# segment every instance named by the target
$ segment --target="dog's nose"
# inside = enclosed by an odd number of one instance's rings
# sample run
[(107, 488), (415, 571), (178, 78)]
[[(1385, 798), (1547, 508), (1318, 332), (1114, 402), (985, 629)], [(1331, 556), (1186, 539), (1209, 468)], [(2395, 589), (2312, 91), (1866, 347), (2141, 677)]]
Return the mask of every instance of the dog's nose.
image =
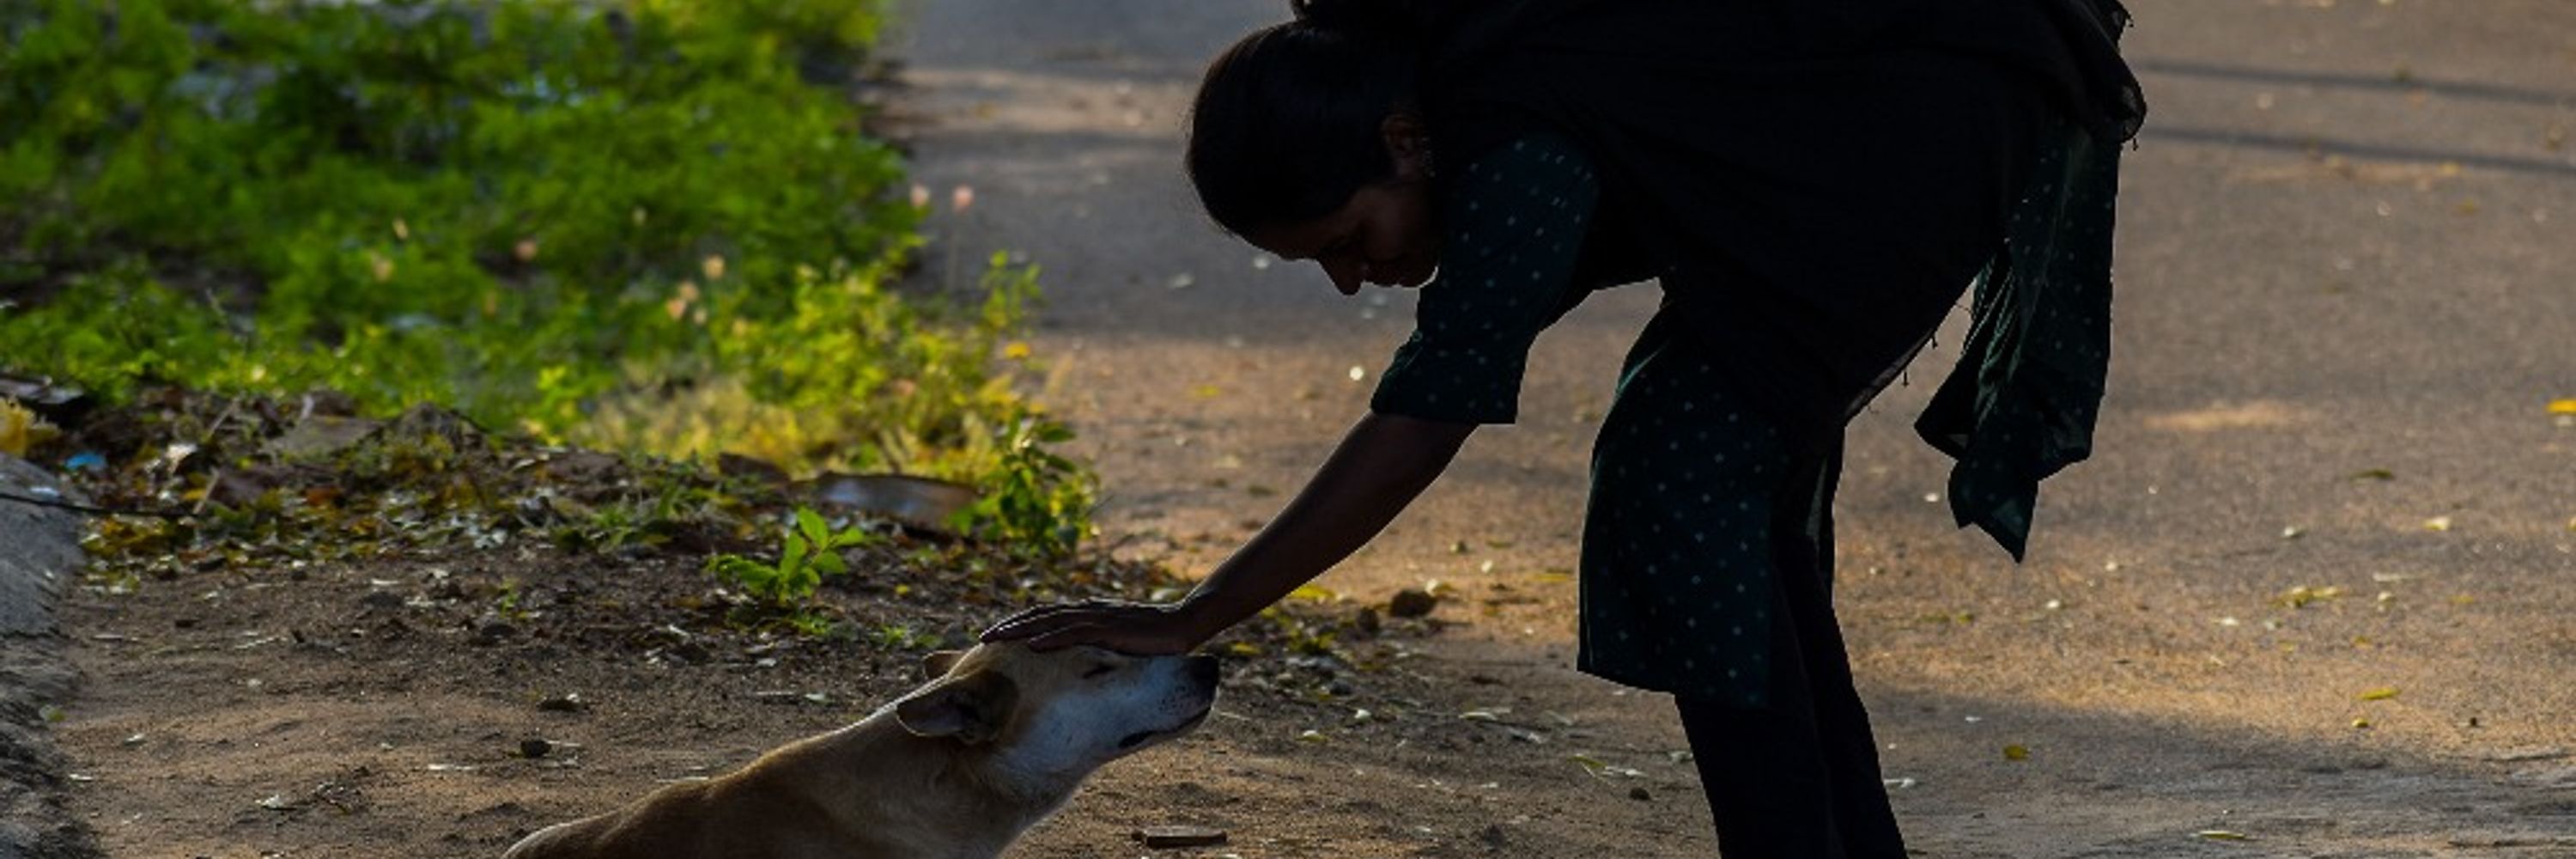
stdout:
[(1220, 660), (1212, 655), (1199, 654), (1188, 657), (1187, 671), (1189, 676), (1194, 682), (1213, 688), (1219, 680), (1221, 664)]

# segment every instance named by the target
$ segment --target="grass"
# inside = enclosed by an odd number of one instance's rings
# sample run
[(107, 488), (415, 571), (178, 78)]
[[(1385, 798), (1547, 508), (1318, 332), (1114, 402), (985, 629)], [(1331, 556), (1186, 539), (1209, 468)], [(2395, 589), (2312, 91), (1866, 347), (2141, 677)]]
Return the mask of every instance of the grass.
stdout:
[(246, 3), (236, 0), (0, 1), (0, 340), (0, 369), (72, 381), (118, 403), (161, 385), (274, 399), (324, 391), (380, 418), (426, 402), (452, 407), (482, 426), (552, 442), (689, 460), (744, 453), (798, 472), (896, 470), (973, 482), (987, 492), (963, 528), (1053, 552), (1088, 534), (1092, 478), (1082, 465), (1047, 452), (1071, 433), (1018, 391), (1034, 362), (1011, 345), (1038, 296), (1034, 270), (994, 261), (980, 281), (933, 294), (898, 287), (921, 245), (899, 153), (871, 135), (847, 85), (866, 66), (883, 12), (874, 0)]

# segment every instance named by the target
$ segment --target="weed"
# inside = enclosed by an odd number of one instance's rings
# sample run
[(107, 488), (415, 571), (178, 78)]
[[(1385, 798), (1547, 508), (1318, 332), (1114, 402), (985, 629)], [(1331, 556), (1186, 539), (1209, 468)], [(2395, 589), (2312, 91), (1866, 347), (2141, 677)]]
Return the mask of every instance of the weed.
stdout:
[(847, 573), (846, 563), (839, 553), (841, 549), (866, 546), (883, 540), (879, 536), (857, 528), (834, 530), (821, 515), (809, 508), (796, 508), (793, 524), (785, 536), (778, 560), (769, 564), (732, 554), (718, 554), (707, 561), (709, 572), (774, 609), (793, 610), (809, 602), (824, 576), (835, 576)]
[[(654, 0), (267, 4), (208, 0), (0, 0), (0, 293), (25, 301), (0, 305), (0, 367), (75, 381), (116, 401), (155, 383), (277, 398), (327, 388), (382, 416), (424, 402), (447, 404), (482, 424), (544, 439), (683, 458), (742, 452), (794, 469), (895, 470), (968, 481), (991, 491), (970, 530), (1046, 550), (1069, 546), (1088, 530), (1090, 481), (1078, 465), (1033, 448), (1070, 438), (1013, 389), (1024, 360), (996, 360), (997, 346), (1020, 328), (1037, 294), (1034, 269), (996, 260), (965, 294), (906, 298), (888, 287), (918, 249), (919, 209), (906, 200), (898, 153), (865, 134), (845, 92), (809, 81), (860, 61), (877, 33), (881, 0)], [(565, 540), (613, 547), (651, 541), (654, 511), (619, 511)]]

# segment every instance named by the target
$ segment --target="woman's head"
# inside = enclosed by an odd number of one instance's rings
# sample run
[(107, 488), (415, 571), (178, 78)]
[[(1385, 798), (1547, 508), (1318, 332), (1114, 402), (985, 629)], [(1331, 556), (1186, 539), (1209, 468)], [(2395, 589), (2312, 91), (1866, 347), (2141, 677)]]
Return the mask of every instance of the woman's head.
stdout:
[(1429, 145), (1416, 102), (1417, 56), (1396, 0), (1291, 0), (1296, 19), (1246, 35), (1211, 64), (1194, 104), (1186, 160), (1189, 175), (1209, 215), (1224, 229), (1285, 257), (1317, 259), (1346, 293), (1364, 280), (1419, 285), (1436, 257), (1428, 206)]

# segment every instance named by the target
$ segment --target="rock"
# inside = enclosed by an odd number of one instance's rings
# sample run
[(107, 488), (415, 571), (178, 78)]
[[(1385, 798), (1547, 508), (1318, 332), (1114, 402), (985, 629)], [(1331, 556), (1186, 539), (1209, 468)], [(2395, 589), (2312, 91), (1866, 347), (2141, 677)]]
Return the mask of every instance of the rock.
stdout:
[(486, 641), (497, 641), (509, 638), (516, 635), (518, 631), (515, 626), (507, 622), (494, 620), (481, 625), (477, 631), (478, 637)]
[(1643, 802), (1652, 800), (1652, 796), (1648, 789), (1642, 786), (1631, 787), (1628, 795), (1630, 799)]
[(548, 741), (541, 738), (529, 738), (521, 741), (518, 745), (518, 752), (521, 757), (532, 759), (542, 758), (548, 755), (553, 749), (553, 745)]
[(1430, 615), (1439, 603), (1438, 598), (1425, 591), (1418, 589), (1404, 589), (1395, 594), (1388, 605), (1388, 615), (1398, 618), (1420, 618)]
[(1148, 848), (1159, 849), (1214, 846), (1227, 844), (1228, 836), (1225, 830), (1194, 826), (1155, 826), (1139, 829), (1131, 836)]
[(589, 709), (589, 704), (577, 693), (568, 693), (561, 695), (548, 697), (537, 703), (538, 710), (550, 712), (582, 712)]
[(1379, 613), (1372, 607), (1362, 607), (1356, 613), (1353, 619), (1353, 627), (1363, 635), (1372, 637), (1381, 633), (1382, 623)]
[(383, 591), (379, 590), (370, 592), (362, 596), (359, 600), (362, 606), (369, 609), (392, 610), (401, 608), (405, 601), (401, 595), (390, 591)]

